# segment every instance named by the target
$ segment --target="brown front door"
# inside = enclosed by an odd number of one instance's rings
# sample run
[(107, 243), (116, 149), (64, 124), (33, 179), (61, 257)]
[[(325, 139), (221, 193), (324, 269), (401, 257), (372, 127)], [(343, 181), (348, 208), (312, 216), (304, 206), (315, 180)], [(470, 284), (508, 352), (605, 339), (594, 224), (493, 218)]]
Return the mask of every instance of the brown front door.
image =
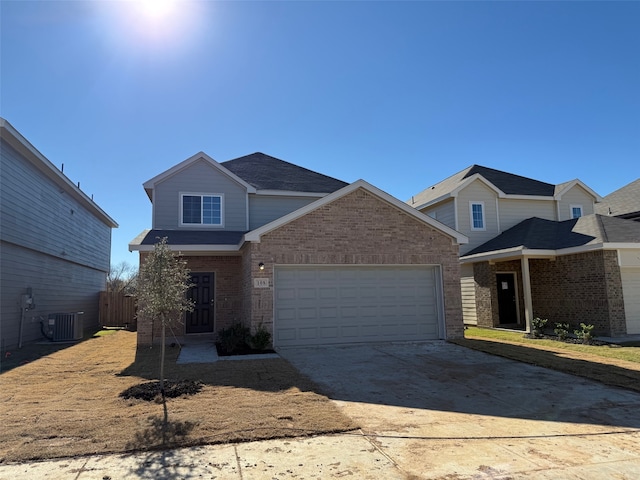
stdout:
[(515, 275), (512, 273), (500, 273), (496, 274), (498, 295), (499, 319), (499, 324), (517, 324), (518, 322), (517, 304), (516, 297)]
[(186, 313), (186, 334), (199, 333), (209, 333), (214, 331), (214, 300), (215, 296), (214, 287), (214, 273), (191, 273), (191, 280), (192, 286), (188, 293), (189, 298), (194, 301), (194, 311)]

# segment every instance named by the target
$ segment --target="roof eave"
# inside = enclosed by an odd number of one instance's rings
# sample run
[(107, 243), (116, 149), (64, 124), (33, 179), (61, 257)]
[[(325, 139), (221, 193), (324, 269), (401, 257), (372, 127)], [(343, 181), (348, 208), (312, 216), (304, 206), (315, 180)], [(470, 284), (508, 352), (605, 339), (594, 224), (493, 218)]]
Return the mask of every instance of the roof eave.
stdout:
[(71, 195), (91, 212), (106, 225), (112, 228), (118, 228), (118, 223), (112, 218), (76, 185), (59, 170), (21, 134), (5, 119), (0, 117), (0, 136), (6, 141), (30, 162), (41, 172)]
[(261, 236), (269, 232), (287, 224), (335, 200), (355, 191), (359, 188), (363, 188), (399, 209), (421, 221), (441, 231), (451, 237), (451, 239), (459, 244), (465, 244), (469, 242), (468, 237), (420, 212), (418, 210), (361, 179), (344, 187), (284, 216), (245, 234), (244, 240), (259, 243)]

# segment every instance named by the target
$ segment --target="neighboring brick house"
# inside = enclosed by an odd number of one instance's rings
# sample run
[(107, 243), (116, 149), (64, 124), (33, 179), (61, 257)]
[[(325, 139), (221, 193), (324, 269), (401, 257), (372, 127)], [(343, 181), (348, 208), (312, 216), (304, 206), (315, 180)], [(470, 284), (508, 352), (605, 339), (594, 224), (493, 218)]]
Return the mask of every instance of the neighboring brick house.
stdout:
[(82, 338), (83, 331), (99, 327), (99, 293), (105, 289), (110, 263), (112, 229), (118, 224), (58, 169), (7, 121), (0, 118), (0, 347), (2, 351), (36, 340), (44, 340), (43, 331), (56, 340), (76, 340)]
[(530, 330), (532, 318), (547, 318), (552, 326), (555, 322), (567, 322), (575, 326), (582, 322), (595, 325), (597, 335), (616, 336), (640, 333), (640, 223), (595, 214), (596, 206), (602, 199), (579, 180), (554, 185), (480, 166), (474, 165), (414, 196), (408, 203), (468, 236), (470, 242), (461, 248), (461, 289), (464, 323), (487, 327), (500, 327)]
[[(191, 271), (195, 285), (190, 294), (197, 302), (195, 312), (186, 314), (184, 323), (171, 326), (176, 336), (201, 335), (214, 337), (218, 331), (239, 322), (255, 330), (261, 325), (273, 333), (273, 346), (310, 345), (404, 340), (420, 340), (461, 337), (463, 330), (459, 282), (459, 246), (467, 238), (362, 180), (349, 184), (258, 152), (219, 164), (204, 153), (199, 153), (145, 183), (145, 188), (153, 204), (153, 225), (130, 243), (130, 250), (139, 250), (142, 262), (159, 237), (167, 237), (171, 248), (182, 255)], [(149, 344), (158, 340), (158, 330), (150, 320), (140, 319), (138, 323), (138, 343)]]

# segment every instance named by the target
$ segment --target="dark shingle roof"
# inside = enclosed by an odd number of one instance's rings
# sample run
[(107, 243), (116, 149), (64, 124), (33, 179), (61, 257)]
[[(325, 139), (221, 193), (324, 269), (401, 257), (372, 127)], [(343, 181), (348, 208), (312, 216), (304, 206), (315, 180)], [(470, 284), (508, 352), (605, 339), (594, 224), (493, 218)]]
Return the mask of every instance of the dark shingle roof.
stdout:
[(555, 192), (556, 186), (554, 185), (528, 178), (478, 165), (473, 165), (461, 171), (413, 196), (407, 203), (414, 206), (426, 204), (441, 197), (449, 194), (461, 185), (468, 178), (476, 174), (479, 174), (506, 194), (515, 195), (544, 196), (553, 196)]
[(477, 165), (472, 165), (464, 177), (465, 179), (476, 174), (480, 174), (486, 179), (506, 194), (539, 196), (554, 196), (555, 185), (539, 181), (525, 177)]
[(246, 232), (242, 231), (234, 231), (178, 230), (164, 230), (154, 229), (148, 231), (139, 244), (142, 245), (153, 245), (157, 243), (160, 238), (167, 237), (168, 245), (238, 245)]
[(534, 217), (523, 221), (489, 241), (467, 253), (465, 256), (519, 247), (535, 250), (554, 250), (603, 243), (640, 243), (640, 223), (622, 219), (594, 214), (585, 216), (575, 219), (559, 222)]
[(608, 215), (640, 218), (640, 178), (611, 193), (603, 198), (602, 202), (596, 205), (596, 212), (603, 215)]
[(342, 181), (307, 169), (259, 152), (220, 163), (227, 169), (259, 190), (274, 190), (323, 193), (331, 193), (344, 187), (349, 184)]

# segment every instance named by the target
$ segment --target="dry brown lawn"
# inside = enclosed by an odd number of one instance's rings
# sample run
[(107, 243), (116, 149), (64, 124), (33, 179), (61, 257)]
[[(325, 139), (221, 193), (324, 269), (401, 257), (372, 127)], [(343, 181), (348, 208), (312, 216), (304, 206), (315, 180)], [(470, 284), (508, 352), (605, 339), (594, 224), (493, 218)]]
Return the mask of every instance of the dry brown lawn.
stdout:
[(136, 351), (136, 333), (120, 331), (115, 334), (91, 339), (58, 351), (0, 374), (0, 422), (2, 433), (0, 448), (0, 463), (111, 452), (118, 452), (310, 435), (350, 430), (358, 427), (321, 394), (313, 383), (282, 359), (226, 361), (209, 364), (176, 365), (179, 348), (167, 348), (166, 378), (172, 380), (199, 380), (205, 385), (198, 394), (168, 400), (169, 435), (161, 436), (162, 404), (140, 400), (125, 400), (118, 395), (131, 386), (157, 378), (159, 367), (159, 348)]

